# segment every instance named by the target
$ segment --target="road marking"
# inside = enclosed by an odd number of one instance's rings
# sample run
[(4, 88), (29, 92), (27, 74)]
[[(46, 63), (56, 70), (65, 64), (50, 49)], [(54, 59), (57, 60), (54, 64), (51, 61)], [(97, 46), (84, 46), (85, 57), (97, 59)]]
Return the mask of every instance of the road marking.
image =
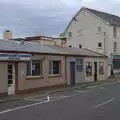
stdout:
[(87, 91), (79, 90), (75, 90), (75, 92), (82, 93), (90, 93), (92, 91)]
[(18, 110), (29, 108), (33, 106), (39, 105), (42, 104), (47, 103), (49, 101), (45, 101), (37, 103), (36, 103), (24, 106), (17, 107), (12, 109), (5, 110), (0, 112), (0, 114), (4, 114), (10, 112), (12, 112)]
[(96, 88), (98, 86), (89, 86), (86, 88)]
[(93, 110), (94, 109), (101, 107), (114, 101), (115, 99), (116, 98), (112, 98), (110, 99), (105, 101), (99, 104), (93, 106)]
[(65, 96), (61, 98), (56, 98), (58, 99), (52, 100), (50, 101), (46, 100), (42, 102), (38, 102), (33, 104), (22, 106), (14, 108), (1, 111), (0, 114), (3, 114), (16, 111), (19, 110), (25, 109), (28, 108), (42, 104), (45, 104), (46, 103), (58, 101), (64, 99), (73, 97), (78, 95), (80, 94), (74, 94), (70, 96)]

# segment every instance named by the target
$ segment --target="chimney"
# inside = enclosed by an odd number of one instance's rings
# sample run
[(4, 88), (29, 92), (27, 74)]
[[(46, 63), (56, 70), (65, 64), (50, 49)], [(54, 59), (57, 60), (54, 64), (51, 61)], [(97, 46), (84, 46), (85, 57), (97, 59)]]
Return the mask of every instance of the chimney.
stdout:
[(12, 32), (10, 30), (6, 30), (5, 32), (4, 30), (4, 40), (8, 40), (12, 39)]

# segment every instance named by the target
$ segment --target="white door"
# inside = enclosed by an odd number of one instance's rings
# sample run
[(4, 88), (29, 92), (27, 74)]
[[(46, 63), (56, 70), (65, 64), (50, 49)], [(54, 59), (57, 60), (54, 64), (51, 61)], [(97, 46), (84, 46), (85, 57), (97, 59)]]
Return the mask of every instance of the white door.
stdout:
[(13, 63), (8, 63), (8, 95), (14, 95), (15, 93), (15, 64)]

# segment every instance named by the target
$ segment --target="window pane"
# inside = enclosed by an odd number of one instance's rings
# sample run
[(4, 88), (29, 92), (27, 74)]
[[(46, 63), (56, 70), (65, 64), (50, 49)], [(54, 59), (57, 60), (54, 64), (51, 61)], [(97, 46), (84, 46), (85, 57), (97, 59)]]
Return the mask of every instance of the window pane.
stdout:
[(92, 63), (90, 62), (89, 61), (86, 65), (86, 74), (87, 76), (91, 76), (92, 74)]
[(33, 76), (40, 75), (40, 62), (33, 62), (32, 65), (32, 74)]
[(100, 74), (104, 74), (104, 62), (100, 62), (99, 65), (99, 72)]
[(29, 61), (27, 64), (27, 70), (26, 74), (29, 75), (31, 75), (31, 65)]
[(49, 74), (60, 74), (60, 61), (50, 61), (49, 64)]
[(59, 74), (60, 72), (60, 61), (53, 61), (53, 74)]

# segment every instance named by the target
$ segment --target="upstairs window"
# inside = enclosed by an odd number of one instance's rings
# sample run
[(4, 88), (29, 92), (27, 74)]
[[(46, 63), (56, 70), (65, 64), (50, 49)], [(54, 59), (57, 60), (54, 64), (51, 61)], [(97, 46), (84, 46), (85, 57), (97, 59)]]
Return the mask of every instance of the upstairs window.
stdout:
[(100, 26), (98, 27), (97, 28), (98, 32), (101, 32), (102, 31)]
[(83, 45), (79, 44), (79, 48), (82, 48), (82, 46)]
[(98, 47), (101, 48), (102, 47), (102, 43), (100, 42), (98, 42)]
[(70, 37), (72, 37), (72, 32), (69, 32), (68, 35)]
[(117, 27), (115, 25), (113, 28), (113, 36), (116, 37), (117, 37)]
[(114, 48), (113, 47), (115, 53), (117, 50), (117, 42), (114, 42), (114, 46), (113, 44)]

